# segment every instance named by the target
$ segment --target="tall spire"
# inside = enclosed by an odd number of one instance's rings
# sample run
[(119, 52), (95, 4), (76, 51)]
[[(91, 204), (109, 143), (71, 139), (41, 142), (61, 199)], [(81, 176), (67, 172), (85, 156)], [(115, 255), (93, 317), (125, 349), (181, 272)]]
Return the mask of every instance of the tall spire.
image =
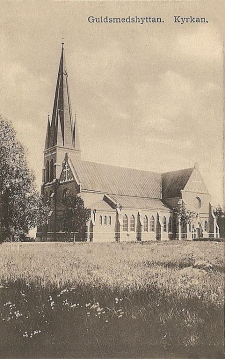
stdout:
[(62, 41), (61, 55), (57, 79), (55, 94), (53, 109), (51, 125), (51, 134), (50, 138), (48, 142), (48, 147), (57, 146), (79, 150), (78, 146), (78, 139), (76, 139), (77, 135), (76, 130), (74, 139), (74, 122), (72, 116), (70, 101), (68, 83), (68, 76), (66, 68), (65, 57), (64, 41)]

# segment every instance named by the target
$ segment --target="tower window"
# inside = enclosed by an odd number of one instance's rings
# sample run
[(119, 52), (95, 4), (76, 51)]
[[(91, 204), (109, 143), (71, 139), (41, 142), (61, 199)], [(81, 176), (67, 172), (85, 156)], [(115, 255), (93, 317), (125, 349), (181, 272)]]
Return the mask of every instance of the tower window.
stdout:
[(99, 220), (99, 224), (102, 225), (102, 216), (100, 214)]
[(49, 201), (51, 201), (53, 191), (51, 190), (50, 189), (49, 196)]
[(123, 231), (128, 231), (128, 218), (126, 214), (123, 216)]
[(64, 189), (63, 191), (62, 198), (63, 202), (65, 203), (67, 199), (68, 195), (68, 189)]
[(147, 232), (148, 232), (148, 218), (145, 214), (144, 221), (144, 231)]
[(104, 225), (107, 225), (107, 216), (104, 216)]
[(135, 219), (134, 215), (132, 215), (130, 221), (130, 231), (135, 231)]
[(109, 216), (109, 225), (113, 224), (112, 223), (112, 218), (113, 217)]
[(49, 178), (50, 182), (53, 181), (54, 177), (54, 164), (53, 159), (51, 159), (50, 164), (50, 172), (49, 170), (50, 174), (49, 177), (51, 178)]
[(46, 182), (49, 182), (49, 161), (46, 162), (45, 174)]

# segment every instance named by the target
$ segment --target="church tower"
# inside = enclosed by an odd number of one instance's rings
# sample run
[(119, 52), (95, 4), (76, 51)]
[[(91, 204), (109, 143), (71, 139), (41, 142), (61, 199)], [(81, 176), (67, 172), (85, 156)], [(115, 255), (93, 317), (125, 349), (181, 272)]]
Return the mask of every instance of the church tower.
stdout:
[(53, 188), (56, 181), (60, 175), (64, 158), (66, 153), (73, 153), (79, 160), (81, 156), (76, 121), (72, 116), (68, 84), (68, 76), (66, 68), (64, 43), (62, 43), (61, 55), (60, 60), (58, 73), (52, 115), (51, 122), (49, 116), (48, 118), (46, 138), (45, 144), (44, 157), (43, 182), (43, 194), (47, 194), (44, 188)]

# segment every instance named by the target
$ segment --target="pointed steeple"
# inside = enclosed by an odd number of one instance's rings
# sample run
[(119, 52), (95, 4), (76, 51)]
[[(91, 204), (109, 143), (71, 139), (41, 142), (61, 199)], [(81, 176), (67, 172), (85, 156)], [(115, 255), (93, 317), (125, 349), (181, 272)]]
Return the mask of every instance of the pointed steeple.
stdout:
[(55, 94), (53, 109), (51, 125), (51, 139), (49, 142), (49, 147), (58, 146), (77, 150), (76, 138), (73, 138), (74, 127), (70, 102), (68, 83), (68, 75), (66, 69), (65, 56), (64, 43), (62, 43), (61, 55), (58, 73)]

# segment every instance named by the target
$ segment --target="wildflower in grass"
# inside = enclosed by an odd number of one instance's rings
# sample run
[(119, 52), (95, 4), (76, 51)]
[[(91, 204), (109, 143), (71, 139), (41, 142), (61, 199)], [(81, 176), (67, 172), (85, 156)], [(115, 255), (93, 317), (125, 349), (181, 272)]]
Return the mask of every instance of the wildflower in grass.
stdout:
[(60, 296), (65, 293), (69, 292), (69, 290), (67, 289), (65, 289), (61, 291), (58, 296)]
[(16, 318), (18, 318), (22, 316), (23, 314), (18, 311), (20, 310), (14, 312)]
[(11, 305), (12, 303), (10, 301), (6, 303), (5, 302), (4, 306)]

